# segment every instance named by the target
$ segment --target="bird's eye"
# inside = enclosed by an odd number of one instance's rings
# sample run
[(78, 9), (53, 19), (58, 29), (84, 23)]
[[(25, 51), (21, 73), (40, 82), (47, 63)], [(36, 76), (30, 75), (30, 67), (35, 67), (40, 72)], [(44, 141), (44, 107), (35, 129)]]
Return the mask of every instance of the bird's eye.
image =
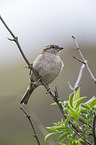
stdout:
[(50, 47), (53, 48), (54, 48), (54, 46)]

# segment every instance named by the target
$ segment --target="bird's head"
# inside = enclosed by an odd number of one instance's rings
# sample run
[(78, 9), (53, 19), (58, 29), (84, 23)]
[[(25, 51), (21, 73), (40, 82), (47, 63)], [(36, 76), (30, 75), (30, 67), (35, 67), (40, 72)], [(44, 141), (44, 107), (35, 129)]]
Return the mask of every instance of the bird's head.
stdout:
[(58, 45), (50, 45), (46, 46), (43, 50), (43, 53), (49, 53), (53, 54), (58, 55), (61, 50), (63, 50), (63, 47), (62, 47)]

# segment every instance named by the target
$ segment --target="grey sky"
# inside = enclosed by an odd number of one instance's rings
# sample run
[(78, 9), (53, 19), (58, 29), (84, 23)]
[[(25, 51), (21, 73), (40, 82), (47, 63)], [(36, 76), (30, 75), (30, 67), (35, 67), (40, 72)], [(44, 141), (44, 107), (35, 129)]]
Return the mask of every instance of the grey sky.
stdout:
[[(3, 18), (14, 33), (15, 35), (19, 37), (20, 44), (22, 45), (24, 51), (27, 55), (31, 53), (33, 54), (37, 53), (39, 54), (44, 46), (48, 45), (49, 44), (58, 44), (62, 45), (67, 49), (68, 46), (73, 43), (71, 36), (74, 35), (79, 39), (79, 42), (94, 43), (96, 46), (96, 0), (26, 0), (28, 1), (22, 0), (7, 0), (3, 1), (4, 0), (0, 1), (0, 13)], [(10, 35), (4, 27), (0, 21), (0, 65), (2, 64), (1, 61), (5, 63), (10, 61), (12, 62), (17, 60), (21, 58), (15, 44), (12, 43), (14, 42), (10, 42), (6, 39), (11, 37)]]

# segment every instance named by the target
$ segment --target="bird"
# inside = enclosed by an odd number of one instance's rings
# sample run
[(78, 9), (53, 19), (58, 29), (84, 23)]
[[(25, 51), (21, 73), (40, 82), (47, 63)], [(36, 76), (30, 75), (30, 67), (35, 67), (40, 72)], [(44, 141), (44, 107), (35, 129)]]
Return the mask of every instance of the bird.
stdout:
[[(33, 63), (33, 67), (37, 72), (42, 79), (43, 82), (47, 85), (51, 84), (62, 70), (64, 66), (64, 64), (59, 55), (59, 52), (64, 49), (62, 46), (56, 45), (49, 45), (45, 47), (40, 55), (37, 56), (37, 57)], [(42, 85), (35, 75), (32, 71), (31, 69), (30, 71), (29, 84), (27, 89), (24, 95), (21, 99), (20, 104), (25, 104), (25, 105), (27, 104), (30, 97), (33, 92), (37, 87)]]

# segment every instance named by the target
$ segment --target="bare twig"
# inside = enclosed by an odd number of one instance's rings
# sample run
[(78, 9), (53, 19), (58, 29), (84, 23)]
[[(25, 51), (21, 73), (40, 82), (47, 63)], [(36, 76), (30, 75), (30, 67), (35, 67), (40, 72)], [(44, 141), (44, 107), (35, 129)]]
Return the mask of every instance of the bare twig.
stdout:
[(72, 57), (74, 58), (85, 65), (86, 65), (86, 63), (80, 59), (74, 56)]
[(79, 53), (82, 59), (82, 60), (79, 59), (75, 57), (75, 59), (76, 59), (80, 62), (84, 64), (85, 64), (86, 67), (91, 77), (94, 81), (94, 83), (96, 83), (96, 79), (92, 73), (88, 65), (87, 60), (86, 61), (80, 49), (76, 39), (73, 35), (72, 37), (74, 39), (76, 47), (75, 50), (77, 50)]
[(74, 86), (74, 89), (78, 88), (79, 86), (80, 81), (82, 77), (83, 72), (85, 65), (83, 63), (80, 69), (78, 77), (76, 82)]
[[(78, 57), (73, 56), (75, 59), (82, 63), (82, 65), (80, 69), (78, 77), (74, 86), (73, 88), (71, 84), (68, 80), (69, 87), (74, 93), (76, 97), (77, 88), (78, 89), (80, 85), (79, 85), (82, 77), (83, 71), (86, 65), (87, 61), (83, 59), (85, 58), (83, 56), (80, 50), (80, 56), (82, 57), (83, 61), (82, 60), (77, 58)], [(84, 121), (84, 120), (79, 119), (79, 121), (85, 124), (87, 124), (91, 129), (92, 127), (92, 126)], [(75, 50), (79, 50), (79, 47), (77, 41), (75, 41), (76, 45), (76, 46)], [(72, 38), (75, 39), (74, 35)]]
[(69, 86), (69, 87), (73, 92), (74, 90), (74, 89), (69, 81), (67, 82)]
[(87, 142), (87, 144), (92, 145), (89, 141), (84, 138), (84, 136), (83, 136), (78, 132), (77, 131), (78, 136), (79, 136), (85, 141), (85, 145)]
[(79, 84), (81, 80), (83, 72), (85, 65), (83, 63), (80, 69), (78, 77), (74, 86), (73, 88), (71, 84), (68, 80), (69, 87), (74, 93), (76, 99), (76, 93), (77, 91), (80, 86)]
[(69, 88), (74, 92), (76, 92), (80, 85), (79, 84), (81, 80), (83, 72), (85, 65), (83, 63), (80, 69), (78, 77), (74, 86), (73, 88), (71, 84), (68, 80)]
[[(49, 87), (44, 83), (46, 82), (43, 82), (41, 77), (40, 77), (38, 73), (33, 67), (30, 63), (22, 50), (18, 40), (18, 37), (15, 37), (15, 36), (9, 28), (4, 21), (0, 15), (0, 19), (6, 28), (9, 32), (13, 38), (14, 39), (9, 39), (10, 41), (14, 41), (17, 45), (20, 52), (23, 58), (27, 64), (29, 69), (31, 69), (35, 75), (41, 83), (48, 91), (48, 92), (52, 97), (53, 99), (57, 104), (60, 110), (60, 111), (62, 114), (65, 120), (66, 118), (65, 114), (64, 116), (65, 113), (61, 104), (59, 100), (58, 98), (57, 100), (57, 96), (54, 96), (58, 94), (59, 93), (54, 94), (50, 89), (49, 91)], [(76, 134), (80, 135), (77, 133), (79, 130), (80, 129), (76, 127), (70, 119), (69, 122), (69, 123), (72, 127), (76, 133)], [(59, 99), (59, 96), (58, 97)], [(80, 136), (81, 138), (81, 135)]]
[(16, 37), (6, 24), (0, 15), (0, 18), (2, 22), (11, 35), (13, 38), (14, 39), (9, 39), (8, 37), (8, 40), (13, 41), (16, 43), (19, 49), (20, 53), (21, 53), (23, 58), (28, 65), (30, 65), (30, 63), (22, 50), (20, 45), (18, 41), (18, 37)]
[[(35, 121), (35, 123), (38, 127), (44, 136), (45, 136), (49, 133), (45, 128), (45, 127), (40, 120), (36, 114), (33, 110), (34, 109), (30, 109), (30, 113), (31, 111), (33, 121)], [(51, 145), (56, 145), (54, 141), (53, 142), (52, 137), (49, 141), (48, 139), (48, 143)]]
[(30, 115), (26, 114), (28, 113), (22, 108), (24, 107), (20, 107), (21, 111), (22, 110), (29, 121), (34, 133), (33, 136), (35, 137), (38, 144), (39, 145), (40, 145), (40, 143), (38, 137), (36, 133), (36, 131), (33, 124), (31, 118), (30, 120)]
[(92, 129), (94, 141), (95, 145), (96, 145), (96, 114), (94, 112), (93, 121), (93, 129)]

